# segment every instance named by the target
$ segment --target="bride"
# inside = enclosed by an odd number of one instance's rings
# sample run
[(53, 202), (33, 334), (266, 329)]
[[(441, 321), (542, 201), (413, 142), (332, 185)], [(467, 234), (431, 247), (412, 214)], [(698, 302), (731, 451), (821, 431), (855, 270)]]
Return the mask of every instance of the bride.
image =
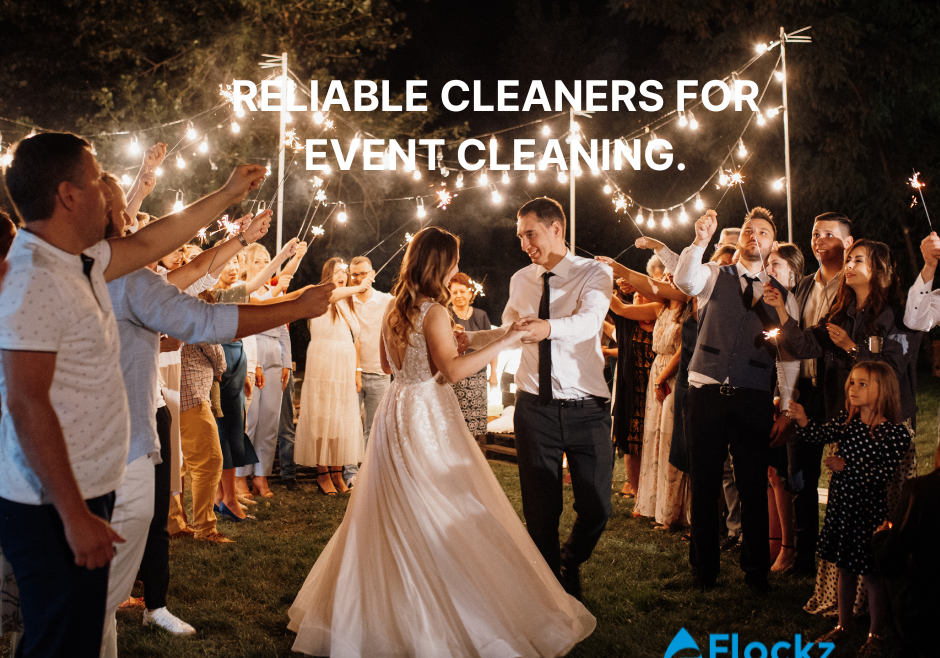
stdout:
[(478, 656), (489, 658), (563, 655), (593, 631), (597, 621), (576, 599), (567, 595), (528, 535), (467, 428), (450, 383), (479, 371), (501, 351), (517, 344), (524, 332), (512, 330), (482, 350), (458, 357), (448, 310), (448, 283), (458, 270), (459, 239), (445, 231), (431, 226), (417, 233), (407, 249), (381, 333), (383, 368), (395, 376), (375, 415), (371, 439), (343, 521), (317, 560), (289, 611), (289, 628), (298, 634), (292, 650), (315, 656), (413, 656), (417, 657)]

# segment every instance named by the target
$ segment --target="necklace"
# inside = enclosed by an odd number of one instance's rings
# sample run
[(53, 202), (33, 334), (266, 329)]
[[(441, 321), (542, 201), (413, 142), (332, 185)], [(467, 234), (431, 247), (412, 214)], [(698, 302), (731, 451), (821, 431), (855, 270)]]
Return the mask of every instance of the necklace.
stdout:
[(457, 317), (463, 320), (469, 320), (472, 316), (472, 307), (468, 305), (467, 308), (467, 313), (466, 318), (458, 311), (456, 307), (452, 306), (452, 310)]

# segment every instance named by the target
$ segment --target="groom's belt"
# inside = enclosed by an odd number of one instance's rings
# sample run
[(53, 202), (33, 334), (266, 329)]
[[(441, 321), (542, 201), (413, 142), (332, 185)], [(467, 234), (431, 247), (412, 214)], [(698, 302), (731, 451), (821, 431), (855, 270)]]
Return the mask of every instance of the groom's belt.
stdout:
[[(561, 408), (586, 408), (603, 407), (607, 405), (609, 399), (596, 396), (587, 396), (587, 397), (568, 399), (554, 399), (546, 402), (544, 406), (551, 406)], [(534, 403), (539, 404), (539, 396), (528, 393), (524, 391), (517, 391), (517, 395)]]

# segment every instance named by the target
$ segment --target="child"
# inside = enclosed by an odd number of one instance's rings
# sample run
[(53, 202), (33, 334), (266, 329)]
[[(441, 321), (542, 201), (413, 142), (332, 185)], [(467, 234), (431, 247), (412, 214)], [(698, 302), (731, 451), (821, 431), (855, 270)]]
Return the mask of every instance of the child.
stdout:
[(825, 464), (833, 473), (825, 522), (819, 539), (818, 550), (821, 558), (835, 564), (839, 570), (839, 624), (817, 641), (822, 642), (837, 642), (846, 638), (851, 624), (857, 577), (861, 576), (869, 592), (871, 621), (869, 638), (858, 654), (860, 658), (882, 655), (883, 641), (881, 637), (886, 619), (886, 601), (881, 580), (876, 571), (871, 542), (873, 533), (887, 518), (886, 484), (897, 468), (911, 441), (909, 432), (900, 423), (900, 399), (897, 378), (892, 368), (883, 362), (864, 362), (853, 366), (846, 383), (846, 409), (830, 422), (822, 424), (809, 420), (802, 406), (794, 402), (789, 405), (790, 416), (799, 425), (798, 436), (809, 443), (839, 442), (839, 456), (826, 457)]

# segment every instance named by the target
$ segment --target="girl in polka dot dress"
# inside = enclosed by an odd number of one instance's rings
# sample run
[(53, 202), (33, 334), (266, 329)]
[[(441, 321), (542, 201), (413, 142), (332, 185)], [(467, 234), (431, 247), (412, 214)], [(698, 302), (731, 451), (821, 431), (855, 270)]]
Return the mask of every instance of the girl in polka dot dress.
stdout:
[(871, 543), (873, 533), (887, 518), (887, 484), (911, 443), (909, 431), (900, 423), (900, 399), (897, 378), (892, 368), (883, 362), (858, 363), (852, 370), (846, 383), (846, 410), (830, 422), (821, 424), (808, 419), (802, 406), (794, 402), (789, 406), (790, 417), (799, 424), (798, 437), (810, 443), (838, 443), (838, 455), (825, 458), (825, 464), (832, 472), (826, 516), (817, 549), (821, 558), (835, 564), (839, 570), (839, 625), (817, 641), (838, 642), (848, 637), (848, 630), (851, 626), (857, 576), (861, 576), (869, 592), (871, 623), (868, 640), (859, 653), (859, 658), (868, 658), (882, 655), (883, 643), (881, 637), (886, 621), (886, 598), (881, 580), (876, 571)]

